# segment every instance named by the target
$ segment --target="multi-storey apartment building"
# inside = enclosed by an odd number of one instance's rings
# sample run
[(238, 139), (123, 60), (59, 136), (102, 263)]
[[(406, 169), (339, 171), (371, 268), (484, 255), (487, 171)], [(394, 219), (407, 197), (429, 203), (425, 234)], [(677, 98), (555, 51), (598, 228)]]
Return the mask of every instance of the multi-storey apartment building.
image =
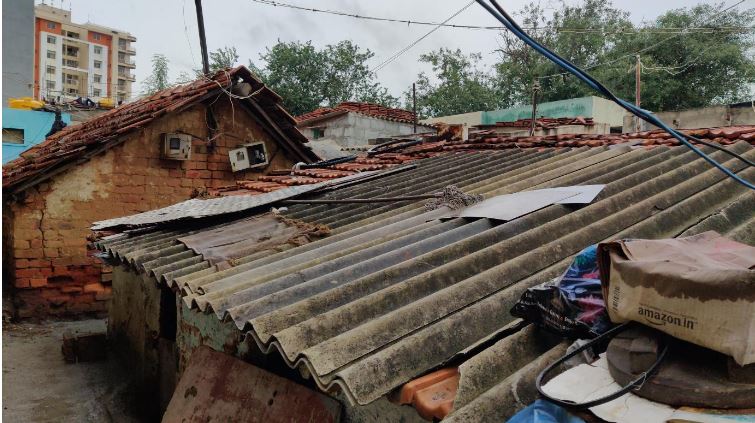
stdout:
[(135, 81), (133, 70), (135, 66), (134, 57), (135, 51), (131, 44), (136, 41), (135, 37), (126, 32), (89, 23), (77, 24), (71, 21), (70, 11), (41, 4), (35, 7), (34, 96), (38, 98), (54, 99), (89, 98), (96, 102), (106, 98), (112, 99), (118, 102), (130, 100), (132, 95), (132, 85)]

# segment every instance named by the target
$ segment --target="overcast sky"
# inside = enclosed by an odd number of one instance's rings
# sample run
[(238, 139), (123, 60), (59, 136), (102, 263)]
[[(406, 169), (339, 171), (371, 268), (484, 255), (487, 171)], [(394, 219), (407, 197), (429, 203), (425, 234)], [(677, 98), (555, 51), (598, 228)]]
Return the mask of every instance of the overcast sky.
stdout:
[[(203, 4), (208, 46), (210, 50), (225, 46), (235, 46), (244, 65), (251, 59), (258, 63), (259, 54), (278, 41), (311, 41), (318, 47), (348, 39), (376, 53), (370, 66), (375, 66), (429, 31), (433, 27), (370, 21), (289, 9), (257, 3), (251, 0), (204, 0)], [(73, 22), (91, 22), (128, 31), (137, 37), (136, 76), (138, 89), (149, 74), (151, 55), (159, 53), (166, 55), (170, 62), (171, 79), (181, 72), (201, 67), (194, 0), (62, 0), (64, 9), (71, 7)], [(417, 60), (421, 53), (444, 47), (470, 52), (481, 52), (488, 64), (496, 60), (493, 51), (497, 46), (496, 31), (441, 28), (378, 73), (379, 80), (397, 97), (411, 85), (419, 71), (426, 70)], [(374, 16), (441, 22), (463, 7), (469, 0), (279, 0), (286, 3)], [(652, 19), (670, 9), (693, 6), (701, 2), (719, 4), (713, 0), (614, 0), (614, 5), (630, 12), (632, 21), (639, 23)], [(479, 5), (473, 4), (449, 23), (480, 25), (498, 25)], [(502, 0), (501, 4), (509, 11), (517, 11), (530, 0)], [(558, 4), (558, 0), (540, 0), (541, 5), (548, 8)], [(746, 0), (739, 8), (755, 7), (755, 0)], [(53, 5), (60, 8), (61, 0), (52, 0)], [(725, 0), (726, 6), (733, 4), (738, 0)], [(579, 0), (567, 0), (570, 5)]]

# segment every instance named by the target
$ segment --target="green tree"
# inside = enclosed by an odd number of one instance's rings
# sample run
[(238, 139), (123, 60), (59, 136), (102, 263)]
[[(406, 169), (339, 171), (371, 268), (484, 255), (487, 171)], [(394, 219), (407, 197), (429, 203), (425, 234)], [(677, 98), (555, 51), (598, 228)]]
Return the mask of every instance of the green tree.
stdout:
[[(714, 31), (710, 33), (698, 32), (680, 35), (648, 33), (630, 39), (623, 45), (616, 45), (621, 52), (635, 52), (647, 46), (658, 46), (640, 54), (642, 64), (642, 106), (654, 111), (687, 109), (715, 104), (725, 104), (752, 99), (755, 80), (755, 34), (748, 31)], [(662, 15), (646, 26), (656, 29), (700, 27), (740, 27), (751, 26), (755, 20), (755, 9), (720, 11), (723, 7), (701, 4), (694, 7), (672, 10)], [(617, 76), (624, 96), (633, 97), (634, 77), (623, 73)]]
[(239, 60), (239, 56), (235, 47), (230, 47), (226, 46), (209, 53), (209, 67), (211, 72), (215, 72), (224, 69), (234, 67)]
[[(711, 28), (751, 26), (755, 18), (755, 9), (721, 11), (723, 6), (700, 5), (690, 8), (672, 10), (637, 28), (629, 21), (627, 12), (614, 8), (610, 0), (587, 0), (574, 7), (563, 2), (550, 19), (537, 4), (533, 3), (521, 10), (519, 19), (524, 27), (536, 27), (529, 32), (539, 41), (563, 57), (585, 69), (619, 96), (630, 100), (634, 98), (635, 55), (639, 52), (642, 65), (642, 107), (656, 111), (675, 110), (736, 101), (752, 96), (751, 86), (755, 78), (755, 60), (753, 56), (753, 33), (749, 31), (713, 30), (709, 32), (694, 31), (679, 34), (679, 28)], [(508, 32), (501, 33), (500, 60), (496, 67), (496, 86), (502, 105), (529, 103), (532, 85), (536, 78), (541, 86), (541, 101), (550, 101), (596, 94), (589, 87), (535, 52)]]
[(343, 101), (366, 101), (391, 106), (397, 105), (397, 99), (393, 97), (375, 80), (375, 76), (366, 63), (375, 54), (368, 50), (364, 50), (349, 41), (342, 41), (334, 45), (328, 45), (319, 50), (310, 42), (279, 42), (260, 55), (260, 67), (250, 61), (250, 67), (267, 85), (281, 96), (287, 109), (294, 115), (302, 114), (323, 106), (334, 106)]
[(172, 85), (169, 81), (168, 74), (169, 61), (165, 55), (161, 54), (156, 54), (152, 56), (152, 72), (143, 83), (143, 92), (148, 95), (152, 94), (158, 91), (168, 88)]
[[(615, 8), (609, 0), (587, 0), (575, 7), (564, 2), (547, 20), (547, 15), (539, 4), (532, 3), (524, 7), (520, 13), (522, 26), (536, 28), (528, 32), (537, 40), (569, 61), (589, 70), (592, 74), (612, 88), (611, 83), (617, 72), (626, 72), (627, 60), (592, 68), (595, 64), (609, 62), (616, 54), (615, 47), (632, 27), (632, 23), (628, 20), (628, 13)], [(509, 32), (502, 32), (499, 52), (501, 59), (496, 68), (497, 89), (505, 106), (530, 102), (533, 83), (537, 80), (541, 87), (540, 97), (543, 102), (595, 94), (589, 87), (574, 77), (565, 75), (563, 70), (525, 44)], [(564, 32), (558, 28), (570, 28)]]
[[(490, 74), (481, 69), (479, 63), (482, 57), (480, 53), (465, 55), (460, 49), (454, 50), (442, 48), (436, 51), (421, 55), (420, 61), (432, 65), (432, 77), (424, 72), (418, 74), (416, 83), (417, 95), (417, 109), (420, 116), (425, 117), (441, 116), (483, 110), (494, 109), (500, 104)], [(407, 105), (412, 105), (412, 93), (411, 89), (403, 94)]]

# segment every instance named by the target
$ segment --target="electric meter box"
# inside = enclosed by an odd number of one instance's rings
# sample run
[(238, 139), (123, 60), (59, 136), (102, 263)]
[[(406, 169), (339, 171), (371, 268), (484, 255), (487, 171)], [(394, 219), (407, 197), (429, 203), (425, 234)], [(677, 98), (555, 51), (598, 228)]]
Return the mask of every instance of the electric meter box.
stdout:
[(245, 144), (241, 147), (229, 151), (229, 156), (233, 172), (249, 169), (264, 167), (268, 164), (268, 158), (265, 146), (265, 144), (261, 142)]
[(186, 134), (172, 133), (163, 134), (162, 158), (172, 160), (189, 160), (191, 157), (191, 145), (192, 137)]

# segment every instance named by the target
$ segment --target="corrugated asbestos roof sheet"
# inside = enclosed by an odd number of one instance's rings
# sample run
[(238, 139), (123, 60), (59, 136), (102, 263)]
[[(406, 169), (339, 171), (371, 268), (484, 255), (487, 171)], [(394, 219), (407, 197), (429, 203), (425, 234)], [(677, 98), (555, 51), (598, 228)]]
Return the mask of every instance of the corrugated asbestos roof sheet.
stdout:
[(202, 79), (160, 91), (152, 95), (121, 106), (78, 125), (69, 126), (48, 138), (43, 142), (23, 152), (20, 157), (3, 165), (3, 190), (12, 189), (28, 181), (39, 182), (41, 178), (52, 174), (53, 170), (67, 164), (76, 163), (115, 145), (125, 135), (148, 125), (153, 121), (167, 114), (180, 111), (230, 89), (237, 80), (251, 84), (252, 90), (259, 92), (251, 99), (243, 100), (242, 104), (248, 104), (257, 113), (262, 112), (282, 130), (282, 147), (301, 160), (308, 162), (318, 161), (319, 157), (302, 144), (309, 142), (296, 128), (294, 119), (282, 106), (280, 97), (261, 82), (244, 65), (231, 69), (219, 71), (207, 79)]
[[(422, 202), (354, 205), (293, 206), (286, 213), (286, 217), (325, 224), (332, 228), (332, 236), (276, 253), (257, 253), (238, 260), (235, 267), (219, 271), (176, 240), (185, 232), (160, 230), (129, 238), (125, 233), (99, 242), (100, 248), (123, 262), (153, 276), (159, 282), (180, 288), (186, 305), (230, 322), (254, 339), (264, 353), (280, 355), (291, 367), (303, 366), (322, 389), (339, 386), (353, 403), (368, 404), (407, 382), (453, 360), (465, 360), (485, 368), (461, 378), (459, 402), (451, 417), (461, 421), (490, 421), (508, 404), (519, 404), (515, 384), (560, 353), (564, 345), (541, 344), (525, 330), (505, 338), (470, 358), (472, 347), (505, 334), (506, 326), (515, 321), (508, 311), (526, 288), (556, 276), (565, 269), (573, 255), (588, 245), (619, 237), (660, 238), (716, 230), (738, 241), (754, 244), (755, 195), (683, 147), (623, 148), (525, 149), (444, 155), (419, 161), (413, 170), (326, 193), (318, 198), (354, 198), (431, 193), (453, 183), (466, 192), (490, 196), (540, 188), (587, 184), (607, 184), (596, 200), (585, 207), (552, 205), (509, 222), (459, 218), (443, 221), (435, 219), (446, 210), (425, 211)], [(755, 171), (729, 155), (704, 148), (711, 156), (750, 181), (755, 179)], [(753, 160), (755, 151), (746, 141), (727, 147)]]

